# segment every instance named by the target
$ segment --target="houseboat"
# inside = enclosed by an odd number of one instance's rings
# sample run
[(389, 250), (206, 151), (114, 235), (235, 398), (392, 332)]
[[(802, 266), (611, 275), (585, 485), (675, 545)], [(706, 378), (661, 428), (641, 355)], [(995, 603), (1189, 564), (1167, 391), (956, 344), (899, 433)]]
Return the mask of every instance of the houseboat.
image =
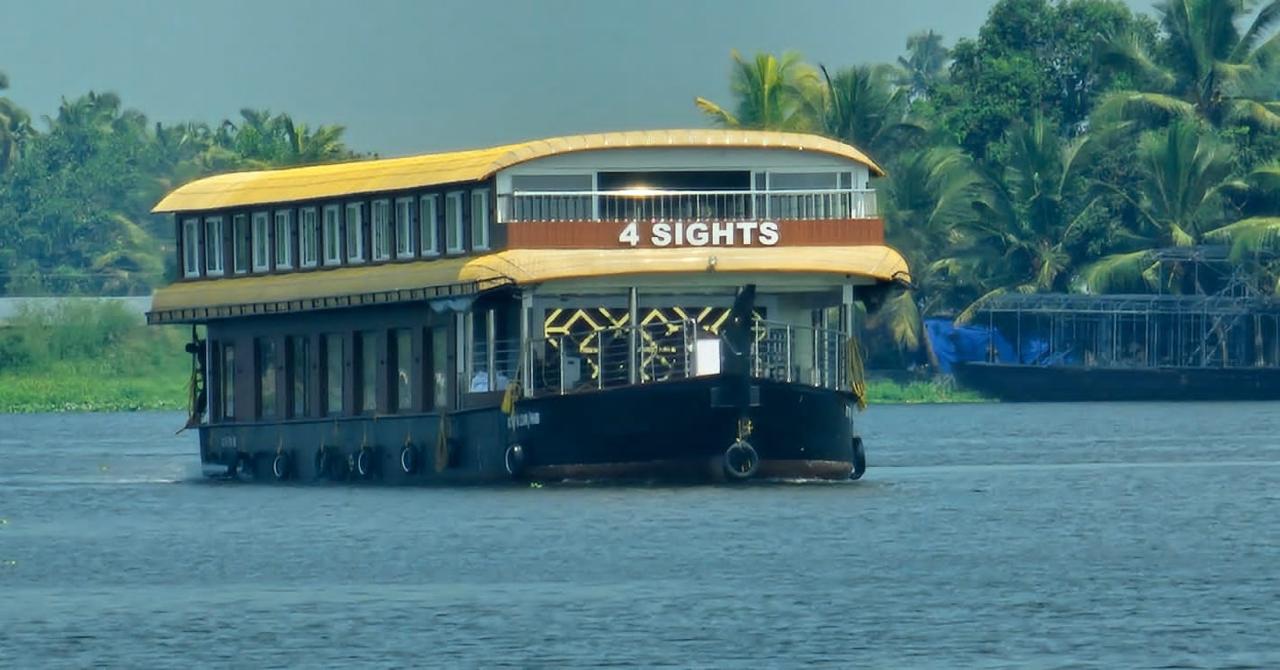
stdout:
[(856, 147), (806, 134), (728, 130), (669, 130), (570, 136), (467, 151), (213, 176), (184, 185), (160, 201), (154, 211), (173, 214), (180, 278), (153, 295), (151, 324), (192, 324), (193, 419), (205, 472), (267, 480), (363, 480), (389, 483), (480, 482), (516, 479), (654, 479), (845, 478), (861, 476), (866, 460), (853, 420), (863, 398), (856, 320), (910, 278), (903, 258), (885, 243), (869, 179), (882, 170)]
[(1000, 295), (982, 305), (971, 322), (960, 327), (941, 319), (925, 323), (932, 351), (943, 373), (952, 373), (959, 384), (1003, 401), (1141, 401), (1280, 400), (1280, 303), (1243, 264), (1234, 261), (1226, 246), (1195, 246), (1156, 250), (1149, 254), (1157, 292), (1098, 295), (1053, 293)]

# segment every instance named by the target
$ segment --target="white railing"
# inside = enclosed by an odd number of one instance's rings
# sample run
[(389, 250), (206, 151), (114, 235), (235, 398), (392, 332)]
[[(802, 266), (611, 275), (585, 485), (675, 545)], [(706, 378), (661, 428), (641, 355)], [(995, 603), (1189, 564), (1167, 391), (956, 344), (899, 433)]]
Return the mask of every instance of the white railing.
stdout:
[[(525, 343), (520, 372), (526, 395), (564, 394), (684, 379), (719, 372), (721, 360), (719, 356), (723, 341), (692, 320), (593, 330), (573, 335), (531, 339)], [(754, 325), (748, 368), (751, 377), (835, 389), (849, 389), (848, 336), (840, 331), (806, 327), (757, 320)]]
[(874, 218), (877, 214), (875, 190), (828, 189), (824, 190), (719, 191), (676, 191), (652, 189), (629, 189), (620, 191), (517, 191), (499, 196), (499, 211), (503, 221), (589, 221), (648, 220), (652, 221), (783, 220), (817, 220)]

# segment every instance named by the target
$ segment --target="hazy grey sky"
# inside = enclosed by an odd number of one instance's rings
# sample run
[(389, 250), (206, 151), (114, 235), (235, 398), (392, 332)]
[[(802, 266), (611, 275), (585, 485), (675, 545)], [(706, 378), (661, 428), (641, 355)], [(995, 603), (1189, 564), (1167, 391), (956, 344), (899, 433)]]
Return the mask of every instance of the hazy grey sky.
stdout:
[[(215, 120), (236, 116), (241, 107), (269, 108), (308, 122), (344, 124), (351, 147), (391, 155), (492, 144), (551, 135), (615, 129), (705, 126), (692, 101), (697, 94), (726, 102), (729, 52), (799, 50), (809, 61), (834, 66), (893, 59), (903, 51), (906, 35), (929, 27), (942, 33), (950, 45), (958, 37), (974, 35), (993, 2), (987, 0), (543, 0), (523, 2), (488, 0), (223, 0), (44, 0), (6, 3), (0, 19), (0, 66), (11, 78), (10, 96), (37, 116), (55, 111), (60, 97), (110, 89), (157, 121)], [(1149, 12), (1154, 0), (1126, 0), (1136, 9)]]

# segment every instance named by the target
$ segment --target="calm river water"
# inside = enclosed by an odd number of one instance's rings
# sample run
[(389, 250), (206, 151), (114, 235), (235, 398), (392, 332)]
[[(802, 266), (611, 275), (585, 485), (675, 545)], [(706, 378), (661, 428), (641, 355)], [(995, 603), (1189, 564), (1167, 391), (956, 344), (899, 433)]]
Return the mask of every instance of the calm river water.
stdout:
[(440, 666), (455, 667), (786, 667), (1280, 667), (1280, 404), (875, 406), (862, 419), (872, 468), (863, 482), (672, 488), (565, 485), (540, 488), (401, 489), (213, 483), (199, 480), (193, 435), (172, 435), (182, 419), (172, 414), (0, 416), (0, 667), (228, 667)]

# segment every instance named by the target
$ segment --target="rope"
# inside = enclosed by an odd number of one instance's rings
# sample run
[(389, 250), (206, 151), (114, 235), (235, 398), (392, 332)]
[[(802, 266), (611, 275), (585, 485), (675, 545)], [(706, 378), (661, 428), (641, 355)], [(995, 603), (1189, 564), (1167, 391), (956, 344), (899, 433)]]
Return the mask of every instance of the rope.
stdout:
[(846, 358), (848, 366), (848, 378), (851, 390), (857, 398), (857, 405), (860, 411), (867, 407), (866, 395), (865, 364), (860, 344), (858, 338), (851, 336), (846, 343)]
[(446, 468), (448, 464), (449, 449), (448, 451), (449, 415), (442, 412), (441, 416), (435, 452), (434, 465), (436, 472), (443, 472)]

